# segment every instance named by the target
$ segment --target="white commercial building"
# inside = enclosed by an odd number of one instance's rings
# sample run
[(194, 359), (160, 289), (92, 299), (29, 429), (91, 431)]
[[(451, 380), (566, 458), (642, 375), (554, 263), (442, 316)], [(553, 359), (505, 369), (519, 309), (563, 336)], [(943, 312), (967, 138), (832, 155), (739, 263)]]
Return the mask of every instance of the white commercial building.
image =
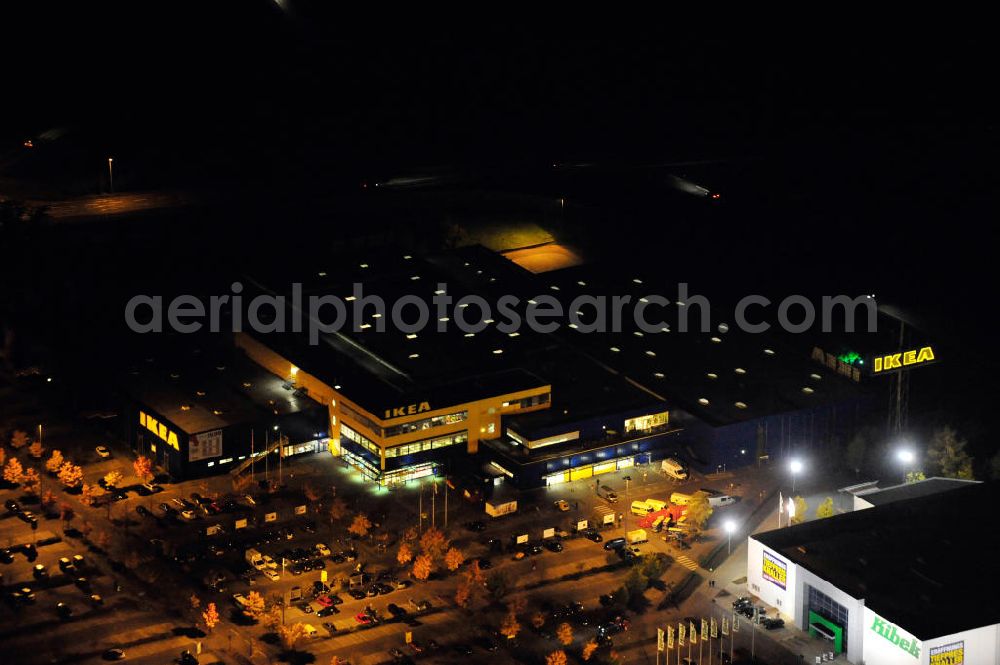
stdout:
[(815, 637), (829, 642), (829, 650), (846, 654), (847, 660), (858, 665), (1000, 665), (1000, 583), (996, 580), (1000, 555), (994, 514), (1000, 495), (997, 484), (984, 482), (941, 493), (900, 500), (862, 510), (754, 535), (748, 539), (748, 592)]

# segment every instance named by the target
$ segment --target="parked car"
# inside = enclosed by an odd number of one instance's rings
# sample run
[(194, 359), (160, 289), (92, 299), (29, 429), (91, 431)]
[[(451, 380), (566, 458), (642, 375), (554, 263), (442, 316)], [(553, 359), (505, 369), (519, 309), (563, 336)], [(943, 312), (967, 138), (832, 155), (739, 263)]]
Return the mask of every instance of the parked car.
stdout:
[(565, 512), (571, 510), (568, 502), (562, 499), (554, 501), (554, 505), (556, 509), (562, 512)]
[(784, 626), (784, 621), (779, 617), (763, 617), (760, 622), (763, 627), (768, 630), (773, 630), (781, 628)]
[(186, 510), (181, 511), (181, 516), (188, 520), (191, 521), (196, 520), (197, 516), (193, 511), (189, 509), (184, 509)]
[(280, 575), (275, 570), (265, 569), (263, 573), (269, 580), (274, 581), (280, 581)]
[(21, 512), (21, 507), (17, 500), (10, 499), (5, 502), (6, 509), (10, 514), (15, 514)]
[(558, 540), (554, 539), (550, 539), (545, 542), (545, 548), (552, 552), (562, 552), (564, 549), (563, 543)]
[(605, 550), (609, 550), (624, 548), (627, 544), (626, 538), (619, 537), (606, 541), (603, 546)]
[(613, 504), (618, 502), (618, 495), (613, 492), (608, 492), (605, 496), (605, 498), (608, 502)]
[(117, 648), (113, 648), (105, 651), (102, 655), (102, 659), (109, 661), (119, 661), (125, 659), (125, 654), (124, 650)]
[(61, 557), (58, 562), (58, 566), (61, 571), (68, 574), (75, 572), (75, 566), (72, 561), (69, 557)]
[(152, 516), (149, 510), (141, 505), (136, 507), (136, 513), (143, 517)]
[(100, 458), (106, 459), (111, 457), (111, 452), (109, 448), (103, 445), (99, 445), (94, 449)]
[(331, 552), (329, 548), (323, 543), (318, 543), (314, 545), (314, 548), (320, 556), (327, 557), (331, 556)]
[(49, 576), (46, 566), (42, 564), (36, 564), (33, 568), (33, 574), (34, 578), (40, 580), (47, 579)]

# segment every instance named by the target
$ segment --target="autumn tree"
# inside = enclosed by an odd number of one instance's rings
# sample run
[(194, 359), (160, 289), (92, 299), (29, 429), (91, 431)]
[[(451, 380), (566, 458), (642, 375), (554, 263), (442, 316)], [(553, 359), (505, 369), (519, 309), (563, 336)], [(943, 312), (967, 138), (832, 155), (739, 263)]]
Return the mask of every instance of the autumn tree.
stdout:
[(281, 607), (275, 604), (261, 617), (260, 622), (264, 627), (267, 632), (276, 632), (278, 627), (282, 625), (282, 612)]
[(211, 633), (214, 628), (219, 622), (220, 619), (215, 602), (210, 602), (205, 611), (202, 613), (202, 617), (208, 632)]
[(430, 527), (420, 536), (420, 543), (421, 551), (431, 557), (432, 559), (437, 560), (443, 557), (449, 545), (449, 541), (445, 536), (443, 532), (435, 527)]
[(556, 628), (556, 637), (560, 644), (567, 646), (571, 644), (573, 640), (573, 631), (571, 625), (567, 622), (563, 622)]
[(80, 487), (83, 482), (83, 472), (82, 468), (67, 461), (60, 468), (58, 474), (59, 481), (67, 488), (73, 488)]
[(85, 505), (94, 506), (99, 498), (105, 493), (98, 485), (84, 484), (82, 487), (81, 500)]
[(201, 605), (201, 600), (196, 594), (192, 594), (189, 598), (189, 604), (192, 610), (198, 610)]
[(401, 565), (406, 565), (414, 558), (414, 552), (408, 543), (404, 542), (400, 544), (397, 554), (397, 562)]
[(467, 608), (470, 603), (472, 595), (472, 589), (466, 580), (462, 580), (457, 587), (454, 599), (457, 606), (463, 608)]
[(581, 657), (584, 662), (588, 661), (591, 659), (598, 648), (598, 644), (595, 640), (591, 639), (582, 647)]
[(243, 614), (255, 621), (259, 620), (265, 611), (265, 600), (263, 596), (255, 590), (247, 594), (243, 609)]
[(369, 532), (372, 526), (372, 524), (368, 517), (362, 513), (357, 513), (348, 529), (349, 533), (356, 535), (360, 538), (364, 538)]
[(40, 490), (41, 479), (36, 469), (32, 468), (27, 468), (22, 477), (22, 489), (28, 494), (34, 496), (38, 494)]
[(4, 467), (3, 474), (4, 480), (13, 485), (19, 484), (23, 479), (24, 474), (22, 465), (18, 459), (12, 456)]
[(60, 450), (53, 450), (51, 455), (45, 464), (45, 469), (50, 473), (54, 474), (58, 473), (65, 460)]
[(151, 459), (140, 454), (133, 462), (133, 470), (135, 475), (143, 482), (148, 482), (153, 475)]
[(278, 635), (283, 648), (287, 651), (292, 651), (305, 633), (305, 626), (301, 623), (295, 623), (293, 624), (278, 626)]
[(518, 622), (516, 614), (512, 608), (510, 608), (501, 621), (500, 630), (500, 634), (504, 636), (509, 640), (513, 640), (521, 630), (521, 624)]
[(415, 578), (422, 581), (427, 580), (431, 573), (433, 568), (433, 560), (428, 554), (421, 554), (414, 559), (412, 573)]
[(410, 543), (418, 541), (419, 536), (419, 532), (417, 527), (410, 526), (403, 532), (402, 541)]
[(12, 434), (11, 445), (15, 450), (20, 449), (27, 445), (29, 440), (27, 433), (21, 430), (17, 430)]
[(546, 665), (567, 665), (567, 656), (565, 652), (561, 650), (557, 650), (547, 655), (545, 661)]
[(911, 471), (906, 473), (905, 483), (913, 483), (921, 481), (926, 480), (925, 474), (921, 471)]
[(5, 462), (6, 458), (6, 451), (1, 445), (0, 448), (0, 466), (3, 466)]
[(935, 431), (931, 439), (927, 452), (927, 457), (933, 472), (943, 477), (973, 480), (972, 465), (973, 459), (966, 451), (967, 441), (959, 437), (951, 427), (946, 426)]
[(123, 478), (123, 476), (120, 472), (116, 471), (111, 471), (104, 476), (104, 480), (107, 487), (112, 488), (116, 488)]
[(448, 570), (454, 572), (464, 563), (465, 559), (464, 554), (457, 548), (453, 547), (447, 550), (445, 557), (445, 564)]
[(54, 492), (50, 490), (46, 490), (42, 496), (41, 501), (42, 508), (45, 510), (52, 508), (57, 502), (57, 498)]
[(707, 492), (702, 491), (698, 491), (694, 493), (690, 502), (686, 508), (686, 519), (685, 523), (697, 533), (704, 531), (706, 524), (713, 513), (713, 509), (709, 502), (709, 496)]
[(793, 501), (795, 514), (790, 520), (792, 524), (798, 524), (804, 522), (808, 509), (808, 504), (802, 496), (796, 496)]
[(41, 458), (43, 454), (45, 449), (40, 441), (35, 441), (29, 448), (29, 454), (32, 458), (39, 459)]
[(833, 516), (835, 512), (834, 509), (834, 503), (832, 497), (828, 497), (816, 508), (816, 517), (821, 519)]

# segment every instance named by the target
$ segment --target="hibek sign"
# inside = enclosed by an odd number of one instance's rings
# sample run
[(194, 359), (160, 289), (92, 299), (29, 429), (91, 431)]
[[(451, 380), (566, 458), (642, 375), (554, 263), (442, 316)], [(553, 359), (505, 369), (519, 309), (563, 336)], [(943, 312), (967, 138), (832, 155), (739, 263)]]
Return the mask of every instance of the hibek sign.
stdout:
[(420, 402), (422, 403), (387, 409), (385, 411), (384, 419), (388, 419), (410, 415), (415, 415), (430, 410), (429, 402)]
[(911, 636), (907, 639), (903, 637), (904, 633), (898, 630), (896, 626), (875, 615), (872, 623), (871, 630), (912, 656), (919, 659), (920, 655), (920, 650), (919, 641)]
[(913, 349), (889, 355), (879, 356), (874, 359), (873, 373), (878, 374), (901, 370), (914, 365), (924, 364), (937, 360), (932, 347), (927, 346), (919, 349)]

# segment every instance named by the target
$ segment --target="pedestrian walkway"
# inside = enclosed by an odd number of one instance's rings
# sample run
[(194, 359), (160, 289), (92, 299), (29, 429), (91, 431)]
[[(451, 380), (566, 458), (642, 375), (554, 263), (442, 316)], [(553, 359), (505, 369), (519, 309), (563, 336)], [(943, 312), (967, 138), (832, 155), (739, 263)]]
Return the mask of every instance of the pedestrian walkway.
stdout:
[(675, 558), (675, 561), (681, 565), (689, 570), (693, 571), (697, 571), (699, 569), (699, 565), (689, 557), (687, 555), (681, 554)]

